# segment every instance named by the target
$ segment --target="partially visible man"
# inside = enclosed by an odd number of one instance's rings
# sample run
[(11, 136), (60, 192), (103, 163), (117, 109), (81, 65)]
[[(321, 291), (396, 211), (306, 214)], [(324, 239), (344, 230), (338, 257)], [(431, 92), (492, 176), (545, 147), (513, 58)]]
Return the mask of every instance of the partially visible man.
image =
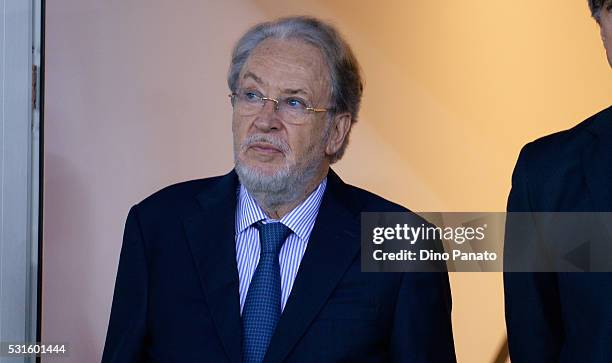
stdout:
[(360, 213), (367, 211), (409, 211), (376, 195), (344, 183), (328, 166), (342, 157), (352, 125), (356, 121), (363, 88), (357, 62), (349, 47), (333, 27), (314, 18), (293, 17), (256, 25), (241, 38), (234, 49), (228, 77), (233, 114), (235, 170), (226, 175), (182, 183), (163, 189), (133, 207), (127, 218), (103, 362), (391, 362), (438, 363), (455, 362), (451, 322), (451, 298), (447, 273), (361, 273), (360, 268)]
[[(533, 362), (538, 363), (557, 362), (612, 363), (612, 273), (504, 273), (506, 318), (510, 355), (513, 363)], [(508, 212), (612, 212), (612, 107), (600, 112), (571, 129), (544, 137), (526, 145), (521, 152), (513, 175), (512, 188), (508, 203)], [(612, 0), (588, 0), (592, 14), (599, 26), (609, 62), (612, 67)], [(514, 247), (506, 245), (506, 251)]]

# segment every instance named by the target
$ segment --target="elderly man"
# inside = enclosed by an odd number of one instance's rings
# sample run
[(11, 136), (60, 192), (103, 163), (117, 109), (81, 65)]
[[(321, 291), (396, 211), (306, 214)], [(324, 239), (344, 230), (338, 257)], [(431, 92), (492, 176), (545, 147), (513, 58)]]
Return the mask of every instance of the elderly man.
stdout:
[[(612, 363), (612, 273), (561, 273), (505, 273), (505, 287), (506, 318), (510, 355), (513, 363), (532, 362), (542, 363), (557, 362)], [(612, 212), (612, 106), (589, 118), (572, 129), (547, 136), (526, 145), (521, 152), (514, 173), (507, 209), (512, 212)], [(589, 0), (590, 9), (599, 26), (609, 62), (612, 67), (612, 0)], [(507, 246), (505, 250), (510, 251), (516, 246)]]
[(103, 362), (388, 362), (455, 362), (451, 323), (451, 299), (447, 273), (361, 273), (360, 268), (360, 213), (366, 211), (408, 211), (402, 207), (343, 182), (328, 166), (342, 157), (348, 141), (348, 136), (358, 113), (363, 88), (357, 62), (348, 46), (332, 26), (313, 18), (293, 17), (257, 25), (248, 31), (235, 46), (228, 76), (233, 115), (235, 169), (227, 175), (172, 185), (131, 208), (126, 224)]

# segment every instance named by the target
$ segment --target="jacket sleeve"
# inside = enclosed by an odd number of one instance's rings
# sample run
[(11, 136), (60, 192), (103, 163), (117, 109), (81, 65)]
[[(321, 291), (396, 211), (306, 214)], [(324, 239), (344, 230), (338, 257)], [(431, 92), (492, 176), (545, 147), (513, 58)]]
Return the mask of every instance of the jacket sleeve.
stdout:
[(147, 262), (142, 234), (137, 212), (137, 205), (130, 209), (126, 222), (114, 292), (110, 319), (102, 359), (103, 363), (139, 362), (143, 360), (142, 355), (146, 329), (147, 297)]
[(391, 362), (432, 363), (456, 363), (451, 318), (451, 292), (447, 272), (409, 272), (403, 274), (396, 302), (395, 313), (390, 344)]
[[(504, 272), (505, 315), (510, 356), (513, 362), (558, 362), (563, 339), (563, 333), (556, 273), (547, 272)], [(528, 217), (530, 212), (541, 212), (534, 209), (530, 199), (528, 179), (528, 168), (530, 145), (528, 144), (522, 150), (513, 173), (511, 190), (507, 208), (508, 212), (526, 212), (515, 218), (508, 214), (504, 249), (505, 255), (505, 271), (512, 271), (509, 260), (513, 259), (515, 264), (521, 264), (525, 261), (540, 258), (537, 251), (535, 226), (530, 223), (534, 220)], [(515, 271), (523, 271), (531, 265), (525, 264)], [(514, 225), (520, 219), (520, 225)]]

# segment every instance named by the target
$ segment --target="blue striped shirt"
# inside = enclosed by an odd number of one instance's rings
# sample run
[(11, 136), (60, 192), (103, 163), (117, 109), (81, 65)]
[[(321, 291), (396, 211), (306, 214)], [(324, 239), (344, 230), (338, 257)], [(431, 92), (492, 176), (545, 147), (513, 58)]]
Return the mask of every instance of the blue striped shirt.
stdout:
[[(280, 251), (279, 259), (281, 279), (281, 311), (283, 310), (289, 296), (303, 256), (305, 252), (311, 232), (314, 226), (316, 218), (326, 186), (327, 180), (326, 177), (308, 197), (308, 198), (278, 221), (288, 227), (292, 232), (286, 240)], [(236, 223), (235, 227), (236, 239), (236, 255), (239, 278), (240, 312), (242, 312), (248, 289), (260, 257), (260, 244), (258, 230), (252, 225), (259, 221), (266, 223), (277, 221), (269, 218), (247, 191), (245, 187), (241, 185), (238, 192), (238, 203), (236, 211)]]

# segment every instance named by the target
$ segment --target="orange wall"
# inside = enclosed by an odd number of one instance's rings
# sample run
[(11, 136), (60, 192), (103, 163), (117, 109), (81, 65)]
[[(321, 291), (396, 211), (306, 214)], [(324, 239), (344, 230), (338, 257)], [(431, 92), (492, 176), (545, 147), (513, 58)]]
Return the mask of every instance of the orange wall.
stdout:
[[(366, 87), (361, 118), (352, 135), (346, 157), (335, 167), (344, 179), (419, 211), (503, 211), (512, 171), (520, 146), (536, 137), (567, 128), (610, 104), (612, 81), (596, 25), (589, 17), (586, 1), (530, 1), (496, 2), (481, 0), (413, 1), (312, 1), (232, 0), (134, 1), (56, 0), (47, 3), (46, 45), (43, 309), (43, 341), (70, 342), (71, 353), (65, 362), (99, 361), (108, 319), (124, 220), (130, 206), (155, 190), (173, 182), (223, 173), (232, 167), (230, 113), (225, 76), (232, 44), (250, 24), (277, 16), (299, 13), (313, 14), (336, 23), (352, 45), (364, 69)], [(454, 329), (459, 362), (491, 362), (504, 337), (501, 275), (490, 273), (458, 273), (451, 276), (454, 299)]]

